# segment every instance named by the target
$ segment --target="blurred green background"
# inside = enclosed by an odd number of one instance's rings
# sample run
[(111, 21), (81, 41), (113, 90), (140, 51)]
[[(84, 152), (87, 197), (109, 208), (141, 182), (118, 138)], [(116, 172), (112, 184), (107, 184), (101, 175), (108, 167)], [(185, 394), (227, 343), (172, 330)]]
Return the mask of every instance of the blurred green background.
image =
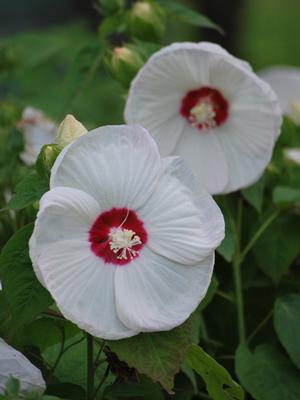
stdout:
[[(27, 105), (31, 105), (43, 110), (53, 118), (58, 120), (62, 119), (65, 113), (73, 113), (90, 128), (103, 124), (122, 122), (122, 115), (125, 93), (121, 86), (110, 78), (109, 74), (102, 68), (94, 79), (80, 90), (80, 86), (75, 94), (70, 91), (70, 86), (76, 78), (76, 59), (79, 49), (85, 44), (96, 39), (97, 28), (101, 22), (101, 17), (96, 11), (92, 0), (0, 0), (0, 63), (8, 60), (12, 66), (8, 71), (0, 67), (0, 99), (12, 102), (21, 108)], [(188, 40), (209, 40), (220, 43), (235, 55), (248, 60), (256, 70), (275, 64), (300, 65), (300, 49), (298, 45), (300, 34), (300, 0), (181, 0), (181, 2), (205, 14), (225, 29), (225, 36), (208, 29), (201, 30), (188, 27), (173, 22), (169, 24), (165, 42)]]

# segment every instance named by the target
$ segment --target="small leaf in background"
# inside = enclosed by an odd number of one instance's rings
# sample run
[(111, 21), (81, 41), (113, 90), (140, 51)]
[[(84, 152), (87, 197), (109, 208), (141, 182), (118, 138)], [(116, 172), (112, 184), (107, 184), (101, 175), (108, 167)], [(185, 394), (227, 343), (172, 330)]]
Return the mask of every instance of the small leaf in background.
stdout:
[(34, 171), (26, 176), (16, 185), (15, 192), (8, 204), (7, 207), (11, 209), (19, 210), (28, 206), (39, 200), (44, 193), (49, 190), (49, 186), (47, 178), (41, 176)]
[(288, 271), (291, 264), (300, 252), (300, 217), (289, 213), (284, 213), (272, 222), (255, 244), (253, 250), (258, 265), (262, 270), (274, 283), (278, 283), (284, 274)]
[(217, 289), (219, 285), (219, 283), (215, 275), (213, 275), (211, 281), (210, 285), (204, 298), (198, 307), (197, 310), (201, 311), (205, 309), (213, 299)]
[(264, 193), (265, 185), (265, 177), (263, 176), (260, 180), (253, 185), (247, 188), (242, 190), (241, 192), (243, 196), (247, 201), (250, 205), (251, 205), (256, 209), (258, 213), (260, 213), (262, 209)]
[(29, 322), (38, 314), (48, 307), (53, 301), (49, 293), (41, 285), (37, 279), (32, 267), (32, 264), (29, 255), (28, 243), (32, 233), (33, 228), (33, 224), (28, 224), (14, 234), (3, 248), (0, 259), (0, 269), (3, 287), (3, 292), (13, 314), (14, 323), (16, 329), (20, 326)]
[(81, 47), (74, 58), (67, 75), (64, 98), (65, 100), (65, 109), (67, 112), (70, 106), (74, 101), (77, 97), (85, 88), (90, 82), (98, 71), (104, 55), (104, 48), (103, 44), (100, 39), (97, 39), (88, 43), (88, 44)]
[(296, 294), (291, 294), (278, 299), (275, 304), (274, 315), (274, 323), (275, 329), (281, 343), (289, 355), (291, 359), (298, 368), (300, 368), (300, 296)]
[(162, 391), (160, 387), (149, 380), (141, 376), (141, 382), (137, 383), (127, 383), (119, 384), (121, 383), (116, 383), (106, 388), (104, 392), (104, 398), (108, 400), (117, 400), (121, 398), (131, 399), (140, 398), (146, 400), (163, 400), (164, 398)]
[(195, 345), (192, 345), (189, 350), (186, 359), (186, 363), (196, 371), (202, 378), (205, 382), (207, 391), (210, 396), (213, 400), (240, 400), (244, 399), (244, 392), (241, 386), (234, 381), (227, 370), (219, 364), (200, 347)]
[(240, 381), (245, 388), (255, 400), (296, 400), (300, 399), (300, 373), (293, 365), (285, 355), (280, 352), (274, 347), (268, 344), (263, 344), (256, 347), (253, 353), (244, 345), (239, 347), (236, 353), (236, 363), (235, 368)]
[(275, 188), (273, 192), (273, 202), (278, 205), (281, 206), (290, 206), (294, 204), (295, 203), (300, 203), (300, 190), (298, 189), (287, 187), (279, 186)]
[(177, 3), (172, 0), (158, 0), (157, 2), (166, 10), (169, 17), (177, 21), (190, 25), (199, 27), (215, 29), (220, 33), (223, 33), (223, 29), (205, 16), (187, 7), (182, 4)]
[(227, 199), (220, 197), (218, 203), (218, 204), (222, 211), (225, 222), (225, 237), (221, 244), (217, 249), (217, 251), (227, 262), (231, 262), (234, 254), (237, 242), (237, 234), (235, 225), (235, 221), (233, 215), (231, 207), (228, 203)]
[(109, 341), (108, 345), (113, 352), (117, 355), (120, 360), (126, 362), (129, 367), (135, 368), (138, 372), (147, 376), (155, 382), (159, 382), (167, 392), (172, 393), (174, 382), (174, 375), (179, 372), (180, 366), (185, 357), (192, 340), (193, 322), (193, 318), (191, 318), (182, 325), (170, 331), (153, 333), (142, 333), (131, 338), (117, 341)]
[[(65, 348), (73, 344), (75, 345), (69, 348), (62, 356), (54, 372), (54, 376), (61, 382), (65, 382), (80, 386), (85, 390), (87, 383), (87, 348), (85, 336), (84, 337), (82, 332), (65, 341)], [(53, 366), (56, 361), (61, 349), (61, 342), (49, 347), (44, 351), (42, 353), (43, 359), (49, 364)], [(104, 374), (107, 366), (106, 361), (100, 364), (95, 373), (95, 385), (97, 386)], [(116, 378), (110, 373), (101, 389), (104, 390), (106, 386), (111, 384)], [(94, 357), (96, 358), (100, 346), (94, 339)], [(74, 344), (78, 341), (81, 342)]]

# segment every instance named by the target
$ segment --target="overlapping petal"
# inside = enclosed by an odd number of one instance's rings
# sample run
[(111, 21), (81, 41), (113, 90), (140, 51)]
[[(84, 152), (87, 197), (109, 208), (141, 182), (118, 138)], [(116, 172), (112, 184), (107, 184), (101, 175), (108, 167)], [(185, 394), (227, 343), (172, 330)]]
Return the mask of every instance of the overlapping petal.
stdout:
[(154, 141), (143, 128), (134, 126), (129, 128), (125, 126), (105, 126), (90, 132), (65, 148), (59, 156), (54, 165), (51, 176), (50, 187), (67, 186), (82, 190), (90, 194), (100, 203), (102, 210), (107, 210), (113, 206), (118, 207), (130, 206), (136, 208), (143, 205), (152, 192), (158, 178), (160, 166), (160, 157)]
[(185, 321), (194, 310), (203, 298), (208, 288), (213, 270), (214, 255), (212, 254), (195, 266), (183, 266), (154, 253), (146, 248), (142, 255), (131, 263), (131, 265), (123, 268), (118, 268), (115, 276), (117, 312), (124, 324), (134, 330), (149, 331), (159, 331), (172, 329)]

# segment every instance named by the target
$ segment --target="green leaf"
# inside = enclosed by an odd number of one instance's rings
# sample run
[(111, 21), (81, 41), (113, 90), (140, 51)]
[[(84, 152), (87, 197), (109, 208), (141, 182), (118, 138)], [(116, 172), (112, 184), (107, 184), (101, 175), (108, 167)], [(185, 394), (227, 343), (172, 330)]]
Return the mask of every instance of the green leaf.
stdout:
[(97, 40), (91, 41), (88, 44), (81, 47), (74, 58), (67, 76), (64, 96), (65, 100), (65, 109), (67, 110), (76, 98), (83, 92), (87, 85), (91, 82), (98, 70), (102, 61), (104, 54), (104, 50), (105, 48), (101, 40), (97, 38)]
[[(87, 347), (85, 338), (77, 344), (76, 342), (78, 341), (84, 336), (80, 333), (65, 341), (64, 348), (66, 348), (73, 344), (75, 344), (65, 351), (58, 364), (54, 372), (54, 375), (60, 382), (69, 383), (80, 386), (84, 389), (86, 389), (87, 383)], [(59, 343), (49, 347), (44, 351), (42, 353), (44, 360), (49, 364), (53, 366), (56, 362), (61, 350), (61, 343)], [(107, 366), (107, 362), (103, 362), (98, 367), (95, 374), (95, 385), (97, 385), (104, 374)], [(112, 384), (115, 378), (112, 374), (109, 374), (101, 390), (104, 390), (106, 386)], [(94, 339), (94, 357), (96, 357), (100, 346)]]
[(281, 206), (290, 206), (296, 203), (300, 202), (300, 190), (298, 189), (291, 188), (289, 187), (279, 186), (275, 188), (273, 192), (273, 202), (278, 205)]
[(25, 226), (13, 235), (4, 247), (1, 254), (0, 261), (0, 268), (3, 286), (3, 292), (12, 311), (15, 325), (16, 328), (21, 325), (29, 322), (38, 314), (46, 308), (52, 303), (52, 299), (50, 295), (41, 285), (37, 279), (32, 267), (32, 264), (29, 255), (28, 242), (31, 236), (33, 228), (33, 223)]
[(263, 344), (256, 347), (254, 354), (244, 345), (239, 347), (236, 354), (236, 372), (242, 384), (255, 400), (298, 400), (300, 397), (300, 374), (288, 359), (274, 347), (268, 344)]
[(209, 304), (213, 299), (215, 295), (217, 289), (219, 285), (219, 283), (215, 275), (213, 275), (208, 289), (206, 294), (203, 300), (198, 307), (197, 310), (200, 311), (204, 310)]
[(264, 192), (265, 184), (265, 177), (263, 176), (260, 180), (253, 185), (247, 188), (242, 190), (241, 192), (243, 196), (248, 202), (251, 205), (260, 213), (262, 209)]
[(278, 299), (275, 304), (274, 315), (274, 324), (276, 332), (284, 348), (285, 348), (291, 359), (298, 368), (300, 368), (300, 346), (299, 342), (300, 334), (300, 296), (296, 294), (291, 294)]
[(138, 383), (116, 383), (106, 388), (104, 394), (104, 398), (110, 400), (117, 400), (121, 398), (131, 399), (136, 398), (141, 398), (144, 400), (153, 400), (151, 399), (159, 400), (163, 400), (164, 398), (160, 387), (152, 382), (148, 380), (142, 379), (142, 382)]
[(225, 222), (225, 237), (221, 244), (217, 249), (217, 252), (228, 262), (232, 261), (236, 246), (237, 242), (237, 237), (234, 217), (231, 209), (226, 198), (219, 198), (218, 205), (220, 206)]
[(191, 366), (202, 378), (206, 384), (207, 391), (213, 400), (240, 400), (244, 399), (244, 392), (241, 386), (234, 381), (227, 370), (206, 353), (204, 351), (200, 346), (192, 345), (189, 350), (186, 360), (187, 364)]
[(288, 270), (291, 264), (300, 252), (300, 221), (299, 217), (290, 213), (285, 213), (273, 221), (258, 240), (253, 248), (254, 254), (257, 262), (259, 266), (263, 271), (274, 283), (278, 283), (282, 277)]
[(49, 190), (48, 180), (41, 176), (34, 171), (26, 176), (17, 184), (15, 189), (15, 193), (9, 202), (7, 206), (8, 208), (13, 209), (19, 210), (28, 206), (39, 200), (44, 193)]
[(119, 359), (126, 362), (130, 367), (135, 368), (138, 372), (147, 376), (155, 382), (159, 382), (167, 392), (172, 393), (174, 382), (174, 376), (179, 371), (181, 363), (185, 357), (192, 340), (193, 322), (192, 317), (182, 325), (170, 331), (151, 333), (142, 333), (131, 338), (117, 341), (110, 341), (108, 345), (113, 352), (116, 353)]
[(99, 33), (101, 38), (104, 39), (108, 36), (114, 33), (122, 33), (126, 30), (125, 17), (125, 13), (120, 12), (120, 13), (106, 17), (101, 23), (99, 29)]
[(169, 16), (171, 18), (182, 23), (190, 25), (199, 27), (215, 29), (220, 33), (223, 33), (223, 29), (205, 16), (187, 7), (182, 4), (177, 3), (172, 0), (157, 0), (157, 3), (161, 5), (165, 9)]

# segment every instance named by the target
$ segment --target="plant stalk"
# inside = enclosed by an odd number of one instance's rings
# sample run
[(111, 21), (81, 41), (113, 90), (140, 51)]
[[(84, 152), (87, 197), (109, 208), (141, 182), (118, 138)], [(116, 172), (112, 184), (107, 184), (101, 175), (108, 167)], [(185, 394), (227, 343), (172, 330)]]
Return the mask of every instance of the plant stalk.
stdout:
[(87, 396), (87, 400), (93, 400), (94, 392), (94, 371), (93, 342), (93, 336), (87, 333), (86, 340), (87, 338)]

